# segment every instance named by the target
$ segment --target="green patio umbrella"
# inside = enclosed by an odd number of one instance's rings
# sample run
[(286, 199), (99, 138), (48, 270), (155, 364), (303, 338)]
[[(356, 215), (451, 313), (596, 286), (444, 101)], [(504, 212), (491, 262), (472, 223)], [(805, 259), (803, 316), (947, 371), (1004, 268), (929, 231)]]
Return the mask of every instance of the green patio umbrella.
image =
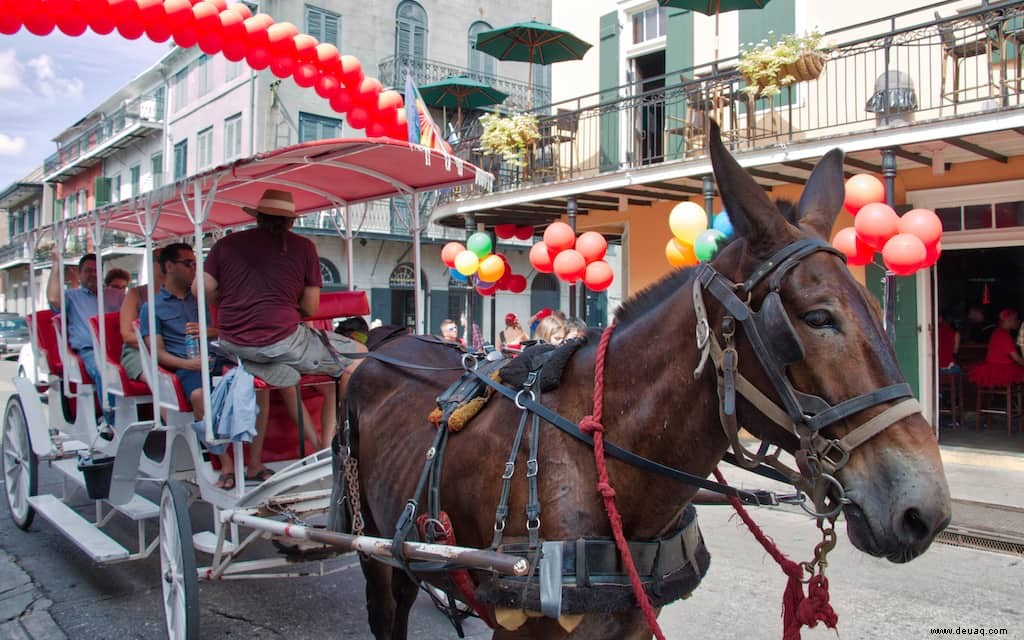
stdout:
[(738, 10), (757, 9), (763, 8), (771, 0), (658, 0), (659, 5), (665, 7), (690, 10), (699, 12), (709, 16), (715, 15), (715, 60), (718, 61), (719, 23), (719, 13)]
[(532, 64), (550, 64), (555, 62), (582, 59), (584, 55), (592, 46), (571, 33), (549, 24), (531, 20), (479, 33), (474, 47), (500, 60), (529, 62), (528, 101), (532, 101)]
[(461, 112), (464, 107), (472, 109), (499, 104), (507, 98), (507, 94), (481, 82), (464, 75), (459, 75), (446, 78), (437, 82), (421, 86), (420, 93), (424, 101), (430, 106), (457, 109), (457, 129), (461, 129)]

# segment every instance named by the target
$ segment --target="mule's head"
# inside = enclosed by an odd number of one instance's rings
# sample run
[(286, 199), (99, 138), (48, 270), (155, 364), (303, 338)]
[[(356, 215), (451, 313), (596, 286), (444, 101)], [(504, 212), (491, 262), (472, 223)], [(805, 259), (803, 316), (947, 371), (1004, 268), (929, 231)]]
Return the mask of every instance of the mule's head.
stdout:
[[(803, 256), (775, 282), (782, 310), (765, 331), (778, 360), (787, 361), (777, 368), (796, 392), (818, 397), (830, 406), (905, 382), (883, 328), (879, 307), (837, 254), (818, 250)], [(919, 555), (949, 522), (951, 511), (949, 491), (933, 429), (911, 402), (903, 404), (913, 412), (851, 449), (848, 460), (835, 474), (848, 500), (844, 508), (850, 539), (862, 551), (902, 563)], [(830, 151), (815, 168), (789, 221), (724, 148), (714, 126), (711, 151), (715, 175), (738, 239), (719, 254), (713, 266), (734, 282), (743, 282), (787, 245), (805, 238), (828, 239), (844, 198), (841, 150)], [(740, 403), (739, 422), (758, 435), (793, 452), (802, 447), (799, 437), (768, 420), (749, 403)], [(781, 402), (768, 372), (738, 328), (739, 371), (776, 402)], [(823, 427), (819, 433), (826, 439), (839, 439), (901, 401), (895, 398), (869, 405)], [(770, 276), (759, 281), (750, 292), (750, 308), (762, 311), (772, 285)]]

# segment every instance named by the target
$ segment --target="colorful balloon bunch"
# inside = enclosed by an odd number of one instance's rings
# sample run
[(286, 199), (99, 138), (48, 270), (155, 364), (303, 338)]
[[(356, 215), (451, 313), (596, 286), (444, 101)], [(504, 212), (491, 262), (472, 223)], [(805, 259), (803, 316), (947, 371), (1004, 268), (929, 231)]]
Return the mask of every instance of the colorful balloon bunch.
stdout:
[(844, 207), (855, 216), (854, 226), (842, 229), (833, 237), (832, 244), (846, 255), (849, 264), (859, 266), (869, 264), (873, 259), (875, 251), (881, 251), (885, 266), (897, 275), (904, 276), (910, 275), (922, 268), (928, 268), (935, 264), (941, 253), (942, 223), (934, 211), (923, 209), (914, 209), (900, 216), (885, 203), (885, 190), (880, 180), (868, 174), (858, 174), (847, 180)]
[(730, 238), (734, 232), (728, 213), (724, 210), (715, 215), (711, 228), (708, 228), (706, 211), (700, 205), (688, 200), (677, 204), (672, 210), (669, 217), (669, 225), (674, 237), (669, 240), (665, 248), (665, 255), (670, 264), (676, 268), (688, 267), (713, 258), (720, 246)]
[(561, 222), (554, 222), (548, 226), (543, 235), (543, 240), (533, 245), (530, 252), (530, 262), (538, 272), (553, 273), (564, 281), (573, 284), (581, 280), (591, 291), (602, 291), (610, 287), (614, 279), (614, 274), (610, 266), (604, 259), (607, 251), (607, 242), (601, 234), (593, 231), (585, 232), (578, 237), (568, 224)]
[(442, 249), (441, 258), (449, 268), (451, 276), (458, 280), (471, 283), (481, 295), (493, 295), (498, 291), (503, 289), (517, 294), (525, 291), (527, 284), (525, 276), (513, 273), (506, 257), (502, 254), (492, 253), (492, 241), (487, 233), (478, 232), (471, 235), (464, 246), (458, 242), (449, 242)]
[(287, 22), (276, 23), (268, 14), (253, 14), (243, 2), (229, 4), (223, 0), (0, 0), (0, 34), (14, 35), (23, 25), (32, 34), (43, 36), (57, 29), (69, 36), (81, 36), (87, 28), (102, 36), (115, 30), (126, 39), (137, 39), (144, 35), (156, 43), (171, 39), (182, 48), (196, 46), (209, 55), (220, 53), (233, 62), (244, 60), (255, 70), (269, 69), (279, 78), (292, 77), (299, 87), (312, 88), (338, 112), (347, 114), (347, 124), (356, 129), (364, 129), (371, 137), (386, 136), (405, 141), (408, 135), (402, 96), (396, 91), (384, 91), (378, 79), (365, 77), (360, 61), (352, 55), (340, 55), (336, 47), (299, 32), (295, 25)]

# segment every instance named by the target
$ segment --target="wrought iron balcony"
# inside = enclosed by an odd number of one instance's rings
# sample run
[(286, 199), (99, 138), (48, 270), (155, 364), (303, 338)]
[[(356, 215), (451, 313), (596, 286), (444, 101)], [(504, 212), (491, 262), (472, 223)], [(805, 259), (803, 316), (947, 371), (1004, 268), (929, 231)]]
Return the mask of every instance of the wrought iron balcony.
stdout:
[[(386, 86), (391, 85), (401, 92), (405, 84), (405, 69), (408, 68), (417, 86), (442, 80), (450, 76), (465, 75), (506, 93), (508, 97), (501, 106), (502, 110), (511, 110), (522, 111), (527, 109), (527, 105), (545, 105), (551, 102), (551, 92), (547, 87), (535, 86), (531, 87), (525, 83), (438, 61), (404, 55), (385, 57), (378, 65), (378, 79)], [(528, 98), (531, 91), (533, 95), (532, 103)]]
[(495, 190), (505, 191), (547, 182), (574, 179), (657, 164), (694, 159), (706, 155), (706, 135), (711, 117), (721, 123), (725, 140), (732, 149), (742, 151), (780, 147), (796, 142), (861, 134), (959, 117), (1020, 109), (1024, 103), (1024, 0), (991, 2), (966, 11), (957, 2), (940, 2), (825, 34), (827, 60), (821, 77), (784, 86), (774, 98), (751, 94), (734, 58), (645, 79), (643, 90), (633, 83), (538, 108), (541, 137), (524, 155), (521, 167), (481, 152), (479, 123), (469, 123), (454, 146), (460, 156), (496, 174)]
[(127, 101), (113, 113), (104, 115), (98, 122), (70, 140), (44, 161), (44, 173), (47, 181), (56, 180), (72, 176), (119, 149), (112, 143), (129, 138), (146, 136), (153, 132), (162, 130), (162, 123), (164, 116), (164, 102), (162, 90), (152, 94), (144, 95)]

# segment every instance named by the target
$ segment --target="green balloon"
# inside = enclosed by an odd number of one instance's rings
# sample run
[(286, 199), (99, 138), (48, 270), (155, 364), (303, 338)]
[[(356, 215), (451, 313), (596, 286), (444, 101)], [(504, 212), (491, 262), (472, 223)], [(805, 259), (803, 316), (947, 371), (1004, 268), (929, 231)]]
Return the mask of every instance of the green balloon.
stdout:
[(492, 243), (489, 235), (482, 232), (478, 232), (471, 235), (467, 240), (466, 247), (480, 258), (487, 256), (492, 251)]
[(703, 262), (711, 260), (717, 252), (720, 244), (726, 240), (725, 235), (720, 231), (716, 229), (708, 229), (697, 235), (694, 244), (694, 251), (697, 258)]

